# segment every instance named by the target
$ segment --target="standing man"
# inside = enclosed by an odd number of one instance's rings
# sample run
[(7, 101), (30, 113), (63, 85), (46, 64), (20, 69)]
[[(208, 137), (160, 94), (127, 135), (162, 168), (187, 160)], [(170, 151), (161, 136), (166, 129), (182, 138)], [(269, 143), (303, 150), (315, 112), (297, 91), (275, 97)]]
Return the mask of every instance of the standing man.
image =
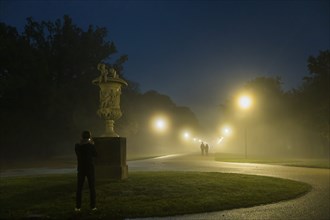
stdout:
[(206, 142), (205, 149), (205, 154), (208, 155), (209, 147), (209, 146)]
[(204, 153), (205, 147), (203, 141), (200, 146), (201, 150), (201, 154), (204, 155)]
[(78, 164), (77, 169), (78, 173), (77, 174), (77, 183), (76, 202), (76, 206), (75, 211), (79, 212), (81, 210), (82, 192), (84, 182), (86, 176), (87, 178), (89, 187), (90, 195), (90, 207), (93, 212), (97, 210), (95, 205), (96, 201), (95, 182), (95, 174), (93, 161), (93, 157), (96, 157), (96, 152), (95, 148), (94, 143), (91, 138), (91, 131), (82, 131), (82, 138), (80, 143), (75, 144), (75, 150)]

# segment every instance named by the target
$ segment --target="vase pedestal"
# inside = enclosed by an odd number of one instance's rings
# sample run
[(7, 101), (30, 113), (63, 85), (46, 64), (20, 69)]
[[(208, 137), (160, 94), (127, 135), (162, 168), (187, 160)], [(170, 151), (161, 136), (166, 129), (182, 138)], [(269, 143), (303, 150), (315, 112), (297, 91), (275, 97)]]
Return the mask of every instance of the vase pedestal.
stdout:
[(128, 167), (126, 161), (126, 138), (122, 137), (95, 137), (93, 139), (95, 143), (96, 153), (97, 151), (97, 156), (95, 162), (95, 171), (96, 179), (102, 179), (106, 178), (111, 179), (126, 179), (128, 176)]

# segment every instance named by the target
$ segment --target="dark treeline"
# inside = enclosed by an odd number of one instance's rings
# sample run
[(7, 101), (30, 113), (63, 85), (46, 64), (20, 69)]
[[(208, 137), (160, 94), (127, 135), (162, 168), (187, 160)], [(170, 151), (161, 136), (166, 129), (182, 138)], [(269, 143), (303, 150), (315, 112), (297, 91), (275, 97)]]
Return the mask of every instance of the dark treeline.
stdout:
[[(123, 117), (116, 122), (116, 129), (119, 134), (128, 138), (128, 153), (144, 153), (155, 154), (161, 152), (159, 147), (164, 142), (168, 144), (167, 152), (174, 152), (178, 150), (176, 130), (169, 132), (167, 138), (153, 138), (149, 126), (149, 118), (152, 113), (160, 110), (168, 115), (175, 124), (173, 128), (179, 129), (185, 125), (198, 130), (199, 124), (194, 114), (187, 108), (177, 106), (170, 98), (155, 91), (150, 91), (143, 94), (139, 91), (138, 84), (130, 81), (123, 75), (123, 64), (127, 59), (126, 55), (118, 56), (115, 44), (107, 40), (107, 29), (98, 27), (90, 26), (85, 30), (75, 25), (69, 15), (54, 21), (44, 21), (38, 22), (28, 17), (23, 33), (19, 33), (16, 28), (0, 22), (0, 119), (1, 129), (0, 146), (1, 158), (44, 157), (59, 155), (73, 154), (73, 144), (80, 138), (80, 134), (83, 129), (90, 129), (95, 136), (100, 135), (104, 128), (104, 122), (96, 114), (99, 103), (99, 89), (90, 82), (99, 75), (97, 64), (118, 58), (110, 63), (115, 68), (118, 74), (129, 82), (129, 87), (123, 90), (122, 99), (122, 107)], [(172, 140), (171, 143), (165, 140)]]
[(249, 154), (274, 155), (272, 156), (284, 155), (288, 157), (300, 156), (311, 157), (329, 157), (329, 152), (330, 96), (330, 50), (321, 51), (317, 57), (310, 56), (306, 65), (311, 75), (305, 77), (301, 86), (295, 89), (288, 91), (282, 90), (282, 83), (280, 77), (259, 77), (247, 83), (242, 89), (242, 93), (249, 93), (253, 99), (252, 108), (244, 111), (237, 106), (237, 97), (233, 97), (226, 102), (221, 108), (222, 118), (222, 122), (232, 124), (235, 128), (235, 135), (229, 139), (228, 145), (234, 150), (238, 152), (243, 152), (245, 141), (244, 129), (247, 128), (247, 139)]

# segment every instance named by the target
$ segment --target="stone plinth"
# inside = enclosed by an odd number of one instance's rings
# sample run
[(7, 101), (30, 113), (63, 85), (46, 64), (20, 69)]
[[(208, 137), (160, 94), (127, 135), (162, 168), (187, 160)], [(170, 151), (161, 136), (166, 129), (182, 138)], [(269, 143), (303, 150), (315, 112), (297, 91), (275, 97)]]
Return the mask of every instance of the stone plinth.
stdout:
[(128, 167), (126, 161), (126, 138), (120, 137), (97, 137), (93, 138), (95, 143), (95, 147), (97, 152), (97, 157), (95, 161), (95, 169), (96, 179), (106, 178), (115, 179), (124, 179), (128, 177)]

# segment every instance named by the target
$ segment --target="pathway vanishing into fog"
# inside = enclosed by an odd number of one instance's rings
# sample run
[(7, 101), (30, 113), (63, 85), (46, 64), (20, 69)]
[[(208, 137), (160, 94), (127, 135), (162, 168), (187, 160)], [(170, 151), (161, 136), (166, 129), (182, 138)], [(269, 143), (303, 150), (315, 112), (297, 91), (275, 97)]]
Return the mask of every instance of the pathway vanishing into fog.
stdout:
[[(228, 219), (232, 220), (247, 219), (254, 219), (271, 220), (282, 219), (309, 220), (330, 219), (330, 169), (325, 169), (305, 168), (271, 165), (259, 164), (253, 164), (218, 162), (214, 161), (212, 156), (204, 157), (197, 155), (170, 155), (151, 159), (135, 161), (128, 161), (129, 172), (140, 171), (190, 171), (215, 172), (236, 173), (257, 175), (278, 177), (282, 178), (295, 180), (308, 183), (313, 187), (312, 191), (302, 197), (292, 200), (271, 204), (258, 206), (254, 207), (215, 212), (159, 218), (155, 217), (146, 219), (152, 220), (163, 219), (161, 220), (178, 219), (190, 220), (197, 219), (217, 219), (221, 220)], [(0, 177), (47, 174), (64, 173), (75, 173), (75, 169), (70, 168), (66, 169), (56, 169), (39, 168), (35, 169), (29, 169), (11, 170), (0, 173)]]
[(292, 200), (272, 204), (264, 205), (248, 208), (244, 208), (224, 211), (196, 214), (179, 216), (160, 218), (147, 218), (150, 219), (183, 219), (187, 220), (198, 219), (217, 219), (221, 220), (228, 219), (232, 220), (247, 219), (251, 219), (255, 220), (260, 219), (274, 220), (278, 219), (285, 220), (293, 219), (298, 220), (309, 220), (330, 219), (330, 169), (301, 168), (295, 167), (272, 165), (217, 162), (210, 157), (194, 156), (170, 155), (170, 156), (138, 161), (132, 161), (128, 163), (129, 167), (129, 171), (163, 171), (167, 170), (184, 171), (223, 172), (228, 173), (238, 173), (277, 177), (305, 182), (313, 186), (312, 191), (302, 197)]

